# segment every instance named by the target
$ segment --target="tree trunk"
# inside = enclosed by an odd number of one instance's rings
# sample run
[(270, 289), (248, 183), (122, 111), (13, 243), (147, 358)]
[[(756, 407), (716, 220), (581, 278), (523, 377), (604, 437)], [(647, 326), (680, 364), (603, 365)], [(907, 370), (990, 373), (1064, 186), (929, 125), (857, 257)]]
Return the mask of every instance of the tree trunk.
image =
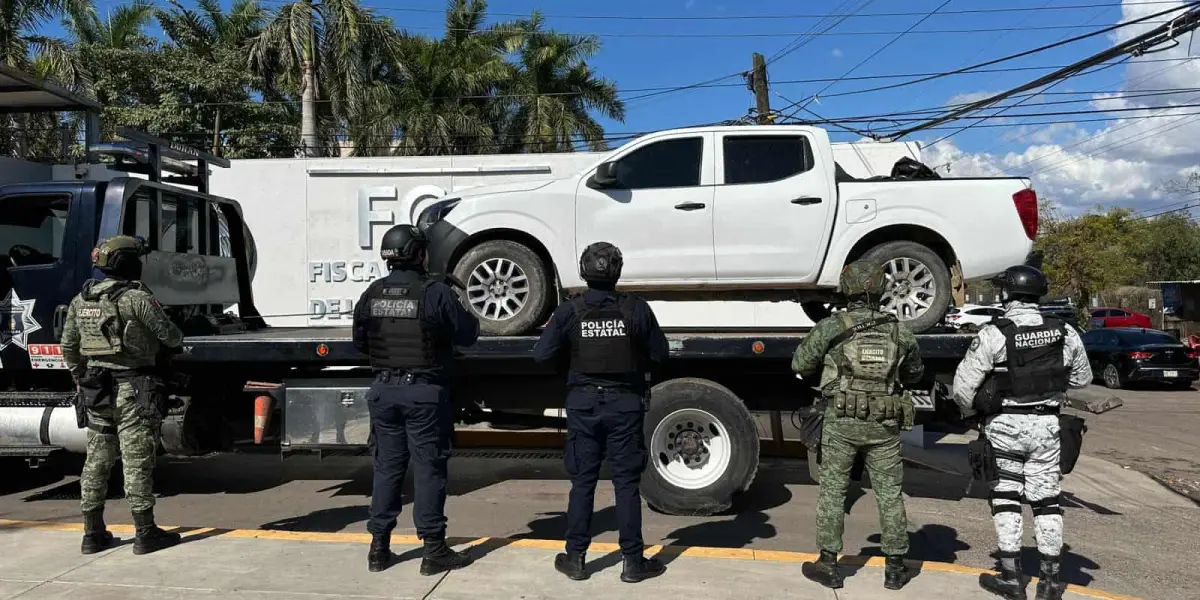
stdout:
[(316, 115), (316, 76), (312, 60), (306, 60), (302, 66), (303, 71), (302, 96), (302, 123), (301, 136), (302, 156), (307, 157), (316, 157), (317, 138)]

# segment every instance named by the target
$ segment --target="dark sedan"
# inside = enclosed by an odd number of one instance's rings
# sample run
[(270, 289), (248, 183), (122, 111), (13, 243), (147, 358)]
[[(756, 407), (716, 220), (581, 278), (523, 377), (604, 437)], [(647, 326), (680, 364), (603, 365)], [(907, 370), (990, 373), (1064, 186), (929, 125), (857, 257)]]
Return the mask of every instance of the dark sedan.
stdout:
[(1150, 381), (1164, 383), (1180, 389), (1188, 389), (1200, 376), (1199, 350), (1191, 348), (1168, 333), (1153, 329), (1133, 328), (1103, 328), (1087, 332), (1082, 337), (1093, 371), (1110, 388), (1118, 389), (1133, 381)]

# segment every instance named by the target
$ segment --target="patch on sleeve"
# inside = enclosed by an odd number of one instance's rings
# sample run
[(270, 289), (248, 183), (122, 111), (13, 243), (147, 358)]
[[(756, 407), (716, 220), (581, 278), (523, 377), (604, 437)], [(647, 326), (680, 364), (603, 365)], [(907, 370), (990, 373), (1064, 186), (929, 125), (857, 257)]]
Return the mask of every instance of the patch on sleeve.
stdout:
[(980, 337), (977, 336), (973, 339), (969, 349), (970, 351), (974, 351), (978, 350), (981, 344)]
[(150, 303), (157, 308), (162, 308), (162, 305), (156, 298), (152, 297), (150, 299)]

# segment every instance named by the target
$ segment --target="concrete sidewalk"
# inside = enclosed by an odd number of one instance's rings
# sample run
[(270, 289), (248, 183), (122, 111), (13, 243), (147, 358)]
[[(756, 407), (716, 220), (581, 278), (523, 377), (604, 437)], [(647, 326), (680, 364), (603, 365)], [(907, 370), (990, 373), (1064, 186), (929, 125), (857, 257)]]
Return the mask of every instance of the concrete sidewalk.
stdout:
[[(419, 600), (597, 599), (635, 593), (642, 597), (692, 597), (745, 600), (750, 598), (867, 599), (995, 598), (977, 588), (979, 570), (945, 563), (911, 563), (921, 571), (901, 592), (886, 591), (882, 586), (882, 559), (849, 557), (845, 560), (846, 587), (836, 592), (819, 587), (800, 576), (800, 562), (815, 558), (812, 554), (744, 549), (656, 547), (648, 549), (669, 563), (664, 576), (633, 585), (619, 582), (619, 553), (615, 544), (594, 544), (589, 556), (591, 579), (579, 583), (568, 580), (552, 568), (553, 555), (562, 548), (561, 540), (497, 539), (457, 540), (459, 548), (469, 545), (476, 562), (466, 569), (427, 578), (418, 574), (419, 548), (413, 536), (395, 536), (393, 549), (402, 560), (382, 573), (368, 573), (365, 558), (369, 535), (357, 534), (182, 528), (185, 544), (140, 558), (131, 553), (132, 526), (109, 525), (123, 543), (110, 551), (85, 557), (78, 552), (82, 527), (73, 523), (44, 523), (0, 520), (0, 598), (160, 599), (169, 596), (177, 600), (231, 598), (287, 600), (293, 598), (397, 598)], [(1136, 599), (1072, 585), (1064, 598)]]

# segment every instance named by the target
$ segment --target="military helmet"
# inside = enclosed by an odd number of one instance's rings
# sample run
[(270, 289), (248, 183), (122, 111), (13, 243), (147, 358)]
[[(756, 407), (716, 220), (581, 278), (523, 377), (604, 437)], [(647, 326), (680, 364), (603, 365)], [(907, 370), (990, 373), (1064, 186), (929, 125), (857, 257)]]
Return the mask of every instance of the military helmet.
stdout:
[(94, 249), (92, 253), (92, 265), (103, 272), (111, 274), (131, 274), (135, 272), (140, 275), (140, 258), (148, 254), (149, 250), (148, 244), (140, 237), (124, 235), (119, 235), (102, 240)]
[(410, 225), (396, 225), (388, 230), (383, 236), (380, 246), (380, 252), (381, 258), (390, 263), (394, 262), (402, 264), (415, 262), (420, 260), (420, 254), (427, 246), (427, 239), (417, 227)]
[(993, 283), (1000, 288), (1006, 297), (1036, 302), (1049, 293), (1048, 280), (1040, 270), (1032, 266), (1026, 265), (1015, 265), (1005, 270), (1002, 274), (993, 279)]
[(839, 291), (847, 297), (852, 297), (865, 295), (875, 297), (881, 296), (885, 288), (886, 276), (882, 265), (876, 262), (867, 260), (857, 260), (845, 266), (840, 274)]
[(589, 283), (607, 283), (614, 284), (619, 280), (623, 266), (623, 258), (620, 249), (608, 242), (595, 242), (585, 248), (581, 255), (579, 266), (580, 277)]

